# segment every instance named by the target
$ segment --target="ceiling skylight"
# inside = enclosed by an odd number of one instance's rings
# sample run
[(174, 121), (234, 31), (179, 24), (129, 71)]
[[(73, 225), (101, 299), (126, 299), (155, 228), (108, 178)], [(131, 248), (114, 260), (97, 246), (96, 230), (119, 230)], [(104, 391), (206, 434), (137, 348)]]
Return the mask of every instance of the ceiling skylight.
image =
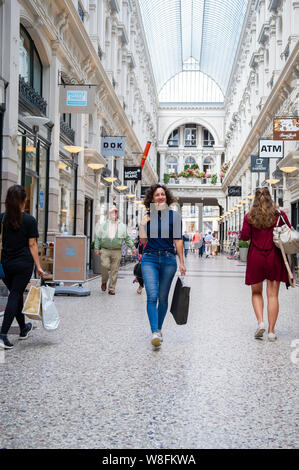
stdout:
[[(203, 73), (218, 85), (224, 95), (225, 95), (248, 3), (249, 0), (139, 0), (147, 40), (153, 66), (158, 93), (167, 88), (166, 84), (172, 80), (176, 80), (179, 73), (185, 71), (181, 77), (185, 77), (187, 81), (185, 87), (192, 80), (187, 78), (188, 70), (194, 75), (196, 69), (198, 74)], [(172, 96), (173, 99), (167, 101), (181, 101)], [(198, 83), (202, 81), (202, 77), (198, 77)]]

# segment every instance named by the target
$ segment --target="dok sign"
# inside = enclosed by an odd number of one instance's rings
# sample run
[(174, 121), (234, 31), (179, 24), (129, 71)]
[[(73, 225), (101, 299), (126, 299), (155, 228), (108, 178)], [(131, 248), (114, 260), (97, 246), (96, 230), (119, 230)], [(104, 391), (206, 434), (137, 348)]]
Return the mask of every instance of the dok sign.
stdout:
[(272, 140), (260, 139), (259, 142), (259, 157), (262, 158), (283, 158), (284, 154), (284, 145), (282, 140), (278, 141), (279, 140)]
[(103, 157), (116, 156), (120, 157), (124, 157), (125, 153), (125, 137), (102, 137), (101, 144), (101, 154)]
[(133, 180), (137, 181), (141, 180), (141, 167), (124, 167), (124, 180)]
[(251, 155), (251, 173), (267, 172), (269, 169), (269, 159), (267, 158), (262, 158), (256, 155)]

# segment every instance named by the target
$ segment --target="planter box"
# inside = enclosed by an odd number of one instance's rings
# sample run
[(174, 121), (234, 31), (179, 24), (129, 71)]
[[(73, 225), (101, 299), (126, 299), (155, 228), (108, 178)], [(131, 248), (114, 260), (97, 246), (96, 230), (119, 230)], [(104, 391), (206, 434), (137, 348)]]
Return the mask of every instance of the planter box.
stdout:
[(200, 182), (200, 180), (198, 178), (194, 177), (184, 178), (186, 177), (180, 177), (179, 179), (179, 183), (182, 185), (193, 185)]
[(245, 262), (247, 261), (247, 257), (248, 251), (249, 248), (240, 248), (239, 246), (240, 257), (240, 261)]

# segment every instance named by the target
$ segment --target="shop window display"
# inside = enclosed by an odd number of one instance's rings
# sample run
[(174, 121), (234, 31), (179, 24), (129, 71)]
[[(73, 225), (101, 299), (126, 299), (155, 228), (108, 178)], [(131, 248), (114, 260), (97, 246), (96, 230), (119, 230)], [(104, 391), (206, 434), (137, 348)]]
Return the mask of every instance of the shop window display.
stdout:
[(65, 162), (61, 167), (59, 171), (60, 175), (60, 180), (59, 184), (60, 188), (60, 195), (59, 206), (58, 221), (59, 233), (64, 234), (73, 235), (74, 230), (75, 198), (75, 168), (73, 168), (72, 163)]

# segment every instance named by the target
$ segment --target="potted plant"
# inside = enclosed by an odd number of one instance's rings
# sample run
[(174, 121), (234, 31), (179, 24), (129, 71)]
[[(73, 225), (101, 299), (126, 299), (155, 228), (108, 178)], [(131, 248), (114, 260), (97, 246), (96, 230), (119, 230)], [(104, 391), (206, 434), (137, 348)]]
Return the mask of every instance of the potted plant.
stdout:
[(247, 258), (248, 251), (249, 247), (249, 242), (240, 240), (239, 243), (240, 261), (245, 262), (246, 262)]
[(165, 184), (168, 184), (169, 180), (170, 177), (168, 173), (164, 173), (164, 177), (163, 180)]
[(94, 247), (94, 241), (92, 241), (91, 244), (91, 249), (92, 265), (93, 273), (96, 274), (101, 274), (101, 258), (100, 254), (98, 255), (95, 254)]
[(213, 174), (211, 179), (211, 183), (214, 185), (218, 184), (217, 183), (218, 174), (217, 176), (217, 174)]
[(169, 180), (170, 184), (175, 184), (175, 181), (177, 177), (177, 174), (175, 173), (170, 173), (169, 176)]

